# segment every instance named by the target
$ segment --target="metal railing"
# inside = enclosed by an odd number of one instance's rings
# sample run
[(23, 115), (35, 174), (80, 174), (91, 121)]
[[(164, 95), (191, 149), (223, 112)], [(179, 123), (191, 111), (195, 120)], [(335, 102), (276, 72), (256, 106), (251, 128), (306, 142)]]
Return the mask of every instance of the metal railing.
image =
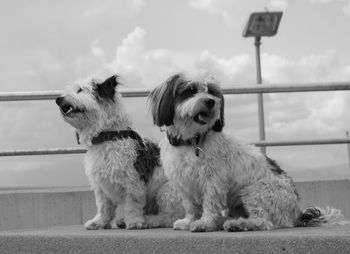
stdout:
[[(315, 92), (326, 91), (350, 91), (350, 82), (329, 82), (327, 83), (300, 83), (296, 85), (294, 84), (278, 84), (270, 85), (248, 86), (222, 89), (224, 94), (244, 94), (267, 93)], [(0, 93), (0, 101), (17, 101), (40, 100), (52, 100), (63, 94), (63, 91), (35, 91), (33, 92), (6, 92)], [(276, 146), (288, 146), (311, 145), (349, 144), (350, 144), (350, 138), (335, 138), (331, 139), (304, 140), (284, 141), (262, 141), (251, 143), (259, 147)], [(17, 150), (6, 150), (0, 151), (0, 156), (46, 155), (65, 154), (78, 154), (85, 153), (86, 149), (78, 147), (71, 148), (60, 148)], [(142, 89), (119, 89), (123, 97), (145, 97), (149, 94), (150, 90)]]

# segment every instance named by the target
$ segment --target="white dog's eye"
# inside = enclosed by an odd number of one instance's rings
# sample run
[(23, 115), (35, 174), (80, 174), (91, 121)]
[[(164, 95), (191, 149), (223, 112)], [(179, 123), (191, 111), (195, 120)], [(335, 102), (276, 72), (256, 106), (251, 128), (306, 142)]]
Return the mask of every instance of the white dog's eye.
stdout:
[(80, 87), (77, 91), (77, 93), (79, 93), (83, 91), (82, 87), (81, 89)]

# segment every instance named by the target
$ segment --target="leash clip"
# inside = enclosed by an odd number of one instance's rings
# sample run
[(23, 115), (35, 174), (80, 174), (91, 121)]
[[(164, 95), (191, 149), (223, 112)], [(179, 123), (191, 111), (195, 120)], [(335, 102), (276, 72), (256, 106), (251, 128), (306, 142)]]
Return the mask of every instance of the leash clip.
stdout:
[(201, 148), (200, 147), (202, 137), (200, 136), (196, 136), (195, 138), (191, 139), (191, 143), (194, 149), (195, 154), (196, 156), (201, 158), (202, 159), (206, 158), (205, 157), (205, 153), (203, 149)]

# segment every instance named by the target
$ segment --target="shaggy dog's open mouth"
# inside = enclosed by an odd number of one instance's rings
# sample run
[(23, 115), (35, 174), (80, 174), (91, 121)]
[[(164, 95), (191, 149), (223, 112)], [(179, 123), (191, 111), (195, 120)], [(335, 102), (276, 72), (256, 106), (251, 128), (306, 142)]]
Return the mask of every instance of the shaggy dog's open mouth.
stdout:
[(65, 104), (60, 106), (60, 110), (64, 116), (68, 116), (72, 114), (75, 114), (84, 112), (84, 110), (82, 109), (76, 108), (69, 104)]
[(198, 113), (194, 115), (193, 120), (197, 123), (201, 125), (205, 125), (206, 124), (211, 120), (214, 115), (214, 112), (206, 111), (202, 111), (198, 112)]

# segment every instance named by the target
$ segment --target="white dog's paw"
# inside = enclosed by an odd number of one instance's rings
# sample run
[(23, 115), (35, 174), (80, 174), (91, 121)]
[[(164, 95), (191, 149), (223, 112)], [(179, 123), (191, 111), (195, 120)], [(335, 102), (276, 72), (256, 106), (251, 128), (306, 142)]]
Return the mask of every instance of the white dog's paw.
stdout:
[(176, 230), (188, 230), (190, 229), (190, 225), (191, 221), (189, 219), (185, 218), (184, 219), (180, 219), (175, 221), (173, 224), (173, 229)]
[(190, 224), (190, 231), (193, 232), (209, 232), (217, 230), (217, 226), (213, 222), (211, 223), (207, 221), (203, 220), (197, 220), (191, 223)]
[(107, 223), (100, 220), (93, 219), (88, 221), (84, 224), (84, 225), (86, 229), (90, 230), (107, 229), (111, 229), (112, 227), (110, 223)]

